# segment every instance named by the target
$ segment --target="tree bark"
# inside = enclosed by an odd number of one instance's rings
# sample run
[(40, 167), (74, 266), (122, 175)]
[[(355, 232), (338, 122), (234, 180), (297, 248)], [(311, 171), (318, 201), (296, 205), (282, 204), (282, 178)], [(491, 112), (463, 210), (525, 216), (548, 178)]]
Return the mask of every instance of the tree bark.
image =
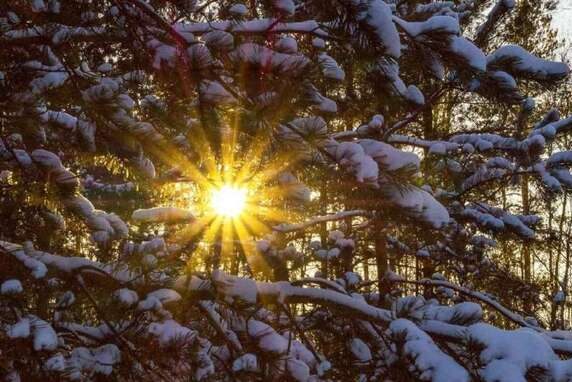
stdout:
[(376, 235), (374, 243), (375, 247), (375, 253), (377, 272), (377, 276), (378, 288), (380, 296), (380, 300), (379, 303), (381, 304), (385, 295), (389, 292), (390, 287), (386, 281), (385, 278), (386, 273), (390, 270), (388, 258), (387, 245), (385, 234), (383, 227), (383, 223), (376, 221), (375, 226), (375, 235)]

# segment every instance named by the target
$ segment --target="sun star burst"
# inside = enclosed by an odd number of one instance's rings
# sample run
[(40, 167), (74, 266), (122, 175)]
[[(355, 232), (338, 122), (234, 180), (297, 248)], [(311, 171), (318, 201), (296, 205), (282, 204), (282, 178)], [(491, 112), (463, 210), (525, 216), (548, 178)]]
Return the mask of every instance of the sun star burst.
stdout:
[(231, 185), (224, 185), (219, 188), (214, 188), (211, 192), (211, 197), (210, 204), (212, 208), (217, 215), (221, 215), (228, 218), (236, 218), (243, 212), (246, 206), (247, 198), (247, 189)]

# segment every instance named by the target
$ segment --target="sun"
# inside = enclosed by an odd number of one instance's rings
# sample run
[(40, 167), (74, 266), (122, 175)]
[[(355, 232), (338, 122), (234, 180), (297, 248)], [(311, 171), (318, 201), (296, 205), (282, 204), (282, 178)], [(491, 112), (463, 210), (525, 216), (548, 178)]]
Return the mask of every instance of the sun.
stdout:
[(244, 210), (247, 202), (247, 189), (230, 185), (224, 185), (219, 188), (214, 188), (211, 192), (210, 204), (215, 213), (222, 216), (232, 218), (238, 217)]

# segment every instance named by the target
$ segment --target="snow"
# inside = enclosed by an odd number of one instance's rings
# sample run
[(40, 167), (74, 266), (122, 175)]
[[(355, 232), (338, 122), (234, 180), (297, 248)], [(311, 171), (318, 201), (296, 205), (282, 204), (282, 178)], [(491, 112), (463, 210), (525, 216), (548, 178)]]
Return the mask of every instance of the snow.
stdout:
[(116, 290), (113, 294), (114, 298), (116, 299), (124, 305), (128, 307), (132, 306), (138, 302), (139, 300), (138, 294), (134, 291), (127, 288), (123, 288)]
[[(119, 281), (124, 282), (131, 280), (133, 275), (122, 267), (116, 267), (112, 264), (103, 264), (81, 257), (67, 257), (55, 255), (40, 251), (35, 250), (30, 242), (26, 242), (24, 247), (11, 243), (0, 241), (0, 246), (7, 249), (11, 253), (28, 268), (32, 269), (32, 275), (36, 278), (42, 278), (47, 274), (48, 266), (65, 273), (72, 273), (81, 268), (83, 272), (90, 273), (90, 272), (99, 273), (103, 272)], [(96, 269), (97, 271), (91, 270), (90, 268)]]
[(493, 149), (522, 151), (524, 153), (528, 153), (536, 151), (542, 151), (544, 147), (545, 141), (543, 138), (537, 139), (535, 138), (539, 136), (531, 133), (530, 137), (520, 141), (513, 138), (504, 137), (494, 134), (461, 134), (453, 136), (450, 140), (452, 142), (465, 145), (466, 143), (470, 144), (479, 151), (484, 152)]
[(258, 252), (264, 253), (270, 250), (271, 246), (271, 242), (268, 240), (258, 240), (256, 243), (256, 248)]
[(0, 286), (0, 294), (5, 295), (9, 295), (18, 294), (23, 292), (23, 288), (21, 283), (19, 280), (15, 279), (11, 279), (11, 280), (4, 281)]
[(308, 88), (309, 101), (315, 105), (320, 112), (325, 113), (336, 113), (338, 109), (336, 102), (326, 97), (319, 93), (315, 87), (312, 86)]
[(147, 47), (154, 52), (153, 64), (152, 64), (155, 69), (160, 70), (164, 66), (174, 67), (177, 57), (177, 48), (163, 43), (155, 39), (153, 39), (147, 42)]
[(391, 201), (397, 205), (403, 208), (405, 213), (420, 217), (434, 228), (441, 228), (449, 222), (450, 218), (447, 209), (426, 191), (420, 189), (414, 188), (404, 190), (400, 190), (393, 187), (388, 187), (386, 191)]
[(156, 171), (153, 162), (149, 159), (144, 157), (140, 157), (135, 159), (134, 164), (137, 169), (147, 177), (151, 179), (155, 178), (156, 174)]
[(149, 325), (148, 330), (151, 335), (157, 338), (157, 340), (161, 346), (167, 346), (171, 344), (175, 341), (183, 340), (190, 343), (194, 341), (198, 333), (186, 327), (182, 326), (177, 322), (171, 319), (160, 322), (154, 322)]
[(409, 85), (407, 88), (406, 93), (406, 98), (411, 102), (415, 104), (420, 106), (425, 104), (425, 99), (423, 94), (417, 87), (413, 85)]
[(350, 342), (350, 348), (351, 352), (358, 361), (363, 362), (369, 362), (372, 358), (371, 351), (368, 346), (364, 341), (359, 338), (352, 338)]
[(48, 10), (48, 8), (43, 0), (32, 0), (31, 3), (32, 11), (35, 12), (44, 12)]
[(483, 317), (483, 312), (480, 305), (472, 302), (464, 302), (451, 306), (444, 306), (432, 304), (427, 305), (424, 310), (424, 314), (423, 318), (426, 320), (436, 320), (449, 323), (465, 325), (469, 323), (474, 323), (481, 320)]
[(384, 119), (383, 115), (379, 114), (375, 114), (370, 121), (367, 126), (371, 129), (374, 130), (379, 130), (383, 127), (384, 123)]
[(389, 328), (390, 333), (394, 336), (404, 336), (403, 340), (402, 351), (410, 360), (414, 364), (419, 380), (423, 380), (436, 382), (465, 381), (470, 381), (467, 371), (458, 364), (452, 358), (441, 351), (427, 334), (416, 326), (410, 321), (403, 319), (398, 319), (390, 323)]
[(311, 198), (311, 191), (306, 185), (302, 183), (290, 172), (285, 171), (278, 174), (278, 182), (282, 187), (283, 193), (289, 198), (297, 200), (303, 202), (309, 202)]
[(154, 291), (147, 294), (146, 298), (155, 298), (159, 300), (163, 305), (179, 301), (183, 298), (175, 290), (163, 288), (164, 289), (159, 289)]
[(481, 50), (468, 40), (463, 37), (453, 36), (451, 42), (448, 47), (451, 53), (457, 56), (463, 60), (469, 67), (475, 71), (480, 72), (485, 72), (487, 68), (487, 60)]
[(231, 105), (237, 102), (233, 95), (226, 90), (220, 82), (207, 80), (202, 80), (199, 90), (202, 101), (206, 103), (213, 104), (218, 106), (223, 105)]
[(71, 291), (67, 290), (69, 291), (64, 292), (58, 299), (56, 304), (56, 308), (59, 309), (66, 309), (70, 307), (76, 300), (75, 294)]
[(319, 376), (323, 376), (326, 372), (330, 370), (332, 367), (331, 363), (328, 361), (324, 360), (322, 361), (321, 361), (317, 368), (317, 373)]
[(6, 373), (5, 377), (5, 381), (8, 382), (21, 382), (20, 374), (15, 370), (10, 370)]
[(323, 73), (326, 78), (338, 81), (343, 81), (345, 78), (345, 73), (334, 59), (325, 53), (320, 53), (318, 56), (318, 61), (321, 67)]
[(66, 72), (51, 72), (44, 74), (42, 77), (38, 77), (30, 82), (33, 94), (40, 94), (45, 92), (48, 90), (60, 87), (66, 82), (69, 76)]
[(247, 353), (234, 360), (232, 367), (233, 372), (245, 371), (250, 372), (254, 372), (259, 371), (257, 357), (251, 353)]
[(395, 21), (410, 37), (415, 38), (425, 34), (438, 33), (458, 35), (460, 31), (459, 23), (456, 18), (448, 16), (433, 16), (427, 20), (420, 22), (408, 22), (394, 16)]
[(229, 9), (229, 12), (236, 15), (243, 16), (247, 14), (248, 13), (248, 9), (247, 8), (244, 4), (240, 3), (235, 3), (237, 4), (233, 4)]
[(379, 175), (379, 170), (377, 165), (373, 158), (367, 155), (366, 154), (363, 147), (357, 143), (349, 142), (343, 142), (336, 145), (334, 153), (336, 160), (342, 166), (346, 168), (355, 175), (358, 182), (376, 182)]
[(215, 270), (212, 275), (214, 283), (218, 292), (224, 296), (224, 299), (230, 303), (237, 299), (248, 303), (255, 304), (257, 300), (257, 287), (255, 281), (225, 274), (223, 271)]
[(565, 302), (566, 300), (566, 294), (564, 291), (560, 290), (557, 292), (556, 292), (553, 298), (553, 302), (557, 304), (561, 304)]
[(326, 43), (325, 42), (322, 38), (316, 37), (312, 39), (312, 45), (317, 49), (323, 49), (326, 47)]
[(187, 222), (193, 220), (194, 216), (192, 212), (185, 209), (174, 207), (156, 207), (148, 209), (141, 209), (135, 210), (132, 214), (131, 219), (137, 222), (144, 223), (164, 223)]
[(343, 232), (339, 230), (333, 230), (328, 233), (328, 239), (333, 242), (337, 242), (339, 240), (344, 238), (345, 236)]
[(536, 101), (531, 97), (527, 97), (523, 102), (522, 106), (524, 110), (528, 112), (532, 112), (536, 106)]
[(420, 14), (434, 14), (447, 11), (450, 11), (450, 9), (454, 8), (455, 4), (453, 1), (439, 1), (435, 2), (426, 4), (417, 4), (415, 8), (415, 13)]
[(566, 187), (572, 187), (572, 175), (569, 169), (555, 169), (551, 168), (550, 171), (551, 175), (558, 180), (558, 182)]
[(99, 65), (96, 70), (102, 73), (109, 73), (113, 68), (111, 64), (109, 63), (104, 63), (100, 65)]
[(341, 251), (340, 250), (339, 248), (331, 248), (327, 253), (327, 258), (330, 259), (335, 258), (339, 256)]
[(295, 12), (295, 5), (293, 0), (272, 0), (272, 5), (273, 3), (274, 8), (280, 12), (284, 13), (289, 16), (292, 16)]
[(25, 317), (16, 322), (14, 325), (9, 325), (7, 328), (6, 333), (8, 337), (13, 339), (16, 338), (28, 338), (30, 334), (30, 319)]
[(505, 227), (504, 222), (500, 219), (497, 218), (490, 214), (481, 212), (476, 209), (470, 208), (465, 208), (462, 213), (463, 216), (469, 218), (473, 219), (481, 225), (487, 228), (494, 230), (503, 230)]
[(355, 286), (359, 284), (362, 280), (361, 276), (357, 273), (353, 272), (345, 272), (343, 276), (344, 281), (345, 281), (348, 286)]
[[(0, 141), (0, 154), (3, 189), (30, 179), (56, 200), (40, 207), (63, 209), (86, 224), (71, 230), (90, 235), (95, 243), (80, 241), (83, 257), (73, 257), (74, 241), (36, 242), (60, 252), (62, 256), (36, 250), (29, 241), (22, 246), (0, 241), (5, 255), (23, 271), (3, 275), (0, 289), (8, 316), (1, 327), (8, 342), (33, 344), (39, 369), (55, 379), (115, 379), (168, 365), (167, 373), (183, 371), (187, 379), (215, 378), (232, 367), (238, 379), (284, 379), (310, 382), (337, 378), (340, 374), (319, 352), (335, 350), (332, 361), (355, 365), (360, 379), (383, 380), (397, 377), (381, 375), (394, 366), (400, 368), (397, 378), (440, 381), (488, 380), (524, 380), (541, 368), (547, 381), (572, 379), (572, 362), (559, 360), (555, 353), (572, 354), (572, 334), (545, 331), (533, 318), (523, 319), (486, 294), (473, 291), (463, 272), (486, 272), (494, 261), (489, 255), (492, 240), (477, 235), (486, 229), (532, 238), (539, 218), (514, 214), (486, 204), (470, 189), (496, 179), (518, 180), (513, 171), (527, 172), (554, 192), (572, 184), (572, 153), (547, 151), (561, 146), (555, 135), (572, 130), (572, 119), (560, 120), (557, 113), (549, 113), (525, 139), (491, 134), (462, 134), (443, 141), (419, 139), (428, 74), (444, 78), (446, 64), (452, 91), (472, 90), (489, 99), (508, 101), (527, 118), (533, 103), (518, 92), (521, 79), (554, 80), (568, 73), (563, 64), (543, 60), (518, 49), (503, 47), (487, 57), (459, 32), (473, 1), (432, 1), (354, 0), (328, 4), (332, 9), (319, 9), (299, 0), (269, 0), (256, 9), (234, 1), (209, 6), (194, 18), (195, 2), (151, 2), (140, 0), (79, 13), (82, 27), (60, 25), (57, 17), (29, 12), (52, 12), (60, 6), (57, 0), (31, 0), (22, 8), (28, 12), (8, 12), (1, 21), (1, 40), (10, 52), (0, 83), (11, 105), (2, 127), (8, 138)], [(148, 226), (144, 223), (195, 223), (190, 210), (168, 207), (135, 210), (131, 217), (132, 230), (117, 214), (97, 210), (85, 195), (124, 190), (149, 191), (130, 183), (110, 184), (85, 172), (93, 167), (73, 157), (80, 152), (121, 161), (121, 172), (138, 181), (147, 175), (152, 186), (188, 180), (182, 155), (169, 156), (175, 148), (193, 152), (189, 157), (199, 172), (209, 171), (195, 136), (206, 130), (216, 140), (220, 126), (223, 140), (235, 123), (261, 121), (267, 111), (277, 116), (243, 135), (270, 139), (261, 149), (266, 157), (276, 146), (291, 156), (265, 179), (278, 195), (263, 202), (284, 204), (294, 222), (274, 221), (271, 234), (255, 236), (258, 258), (292, 264), (291, 282), (257, 282), (245, 262), (239, 277), (221, 272), (188, 274), (171, 266), (184, 265), (196, 244), (204, 251), (202, 239), (175, 233), (182, 227)], [(376, 290), (376, 280), (345, 269), (342, 259), (370, 249), (370, 234), (380, 234), (376, 221), (380, 217), (393, 255), (413, 261), (438, 261), (442, 266), (431, 280), (408, 280), (388, 271), (386, 279), (398, 293), (433, 287), (439, 301), (391, 294), (392, 310), (380, 308), (385, 293)], [(103, 43), (133, 42), (141, 55), (138, 70), (130, 71), (129, 43), (121, 45), (126, 57), (78, 61), (69, 55), (68, 43), (86, 47)], [(346, 205), (336, 190), (327, 190), (328, 206), (311, 197), (320, 189), (309, 172), (317, 168), (326, 171), (362, 204), (372, 197), (384, 200), (380, 207)], [(147, 342), (158, 347), (177, 345), (189, 357), (167, 354), (159, 362), (147, 357), (142, 364), (119, 351)], [(346, 101), (346, 75), (336, 60), (351, 61), (351, 54), (360, 54), (351, 73), (360, 97), (374, 101), (361, 113)], [(484, 318), (481, 305), (471, 302), (441, 305), (470, 299), (487, 305), (490, 312), (500, 312), (509, 323), (533, 330), (503, 331), (474, 323)], [(93, 292), (101, 310), (116, 307), (124, 315), (81, 316), (86, 293), (73, 305), (79, 285)], [(427, 158), (446, 174), (447, 180), (416, 178), (423, 149), (442, 158)], [(50, 314), (40, 319), (29, 314), (38, 297), (32, 292), (44, 286)], [(382, 99), (357, 83), (374, 77), (383, 88)], [(418, 74), (408, 68), (413, 50), (427, 59)], [(423, 231), (422, 222), (444, 230), (408, 238), (409, 226)], [(317, 259), (325, 262), (329, 279), (303, 278), (316, 271)], [(312, 332), (333, 328), (335, 332), (330, 346)], [(560, 285), (553, 298), (557, 304), (565, 303), (568, 285)], [(21, 363), (6, 363), (4, 373), (19, 378)], [(198, 316), (183, 308), (189, 296), (201, 312)], [(439, 104), (439, 92), (427, 93), (427, 102)], [(514, 0), (497, 0), (497, 6), (514, 7)], [(9, 92), (15, 79), (24, 81), (17, 92)], [(449, 270), (449, 260), (460, 256), (461, 264)], [(279, 307), (293, 308), (294, 322)], [(66, 93), (65, 102), (58, 106), (58, 95)], [(189, 103), (173, 103), (182, 94)], [(442, 275), (464, 284), (452, 285)], [(218, 11), (230, 20), (216, 20)], [(147, 24), (137, 29), (138, 17)], [(148, 199), (130, 210), (147, 206)]]
[(350, 210), (346, 211), (341, 211), (334, 214), (318, 216), (316, 216), (305, 222), (299, 223), (289, 224), (283, 223), (272, 227), (273, 231), (281, 232), (283, 233), (292, 232), (305, 229), (305, 228), (324, 222), (342, 220), (348, 217), (354, 216), (358, 216), (367, 215), (367, 212), (363, 210)]
[(467, 205), (460, 213), (461, 216), (468, 218), (474, 221), (478, 224), (488, 229), (495, 231), (502, 231), (506, 229), (511, 231), (525, 238), (533, 238), (535, 234), (534, 230), (529, 227), (538, 224), (538, 218), (534, 216), (513, 215), (499, 208), (493, 207), (484, 203)]
[(308, 58), (300, 54), (287, 54), (274, 51), (264, 46), (252, 43), (243, 43), (230, 53), (230, 58), (237, 63), (243, 63), (265, 68), (279, 74), (284, 74), (288, 73), (294, 75), (301, 73), (310, 62)]
[(538, 81), (549, 80), (559, 80), (569, 75), (570, 70), (565, 63), (549, 61), (537, 57), (531, 54), (523, 48), (515, 45), (506, 45), (494, 51), (491, 55), (487, 56), (487, 64), (490, 69), (497, 68), (508, 72), (514, 75), (534, 79)]
[(390, 6), (381, 0), (368, 0), (365, 9), (357, 18), (371, 28), (372, 28), (379, 43), (386, 49), (386, 54), (396, 59), (400, 57), (401, 53), (401, 44), (397, 30), (392, 20), (392, 12)]
[(26, 268), (30, 269), (34, 278), (39, 279), (44, 277), (47, 273), (47, 269), (45, 265), (41, 262), (27, 255), (23, 250), (21, 246), (6, 242), (0, 241), (0, 247), (4, 248), (23, 264)]
[(384, 76), (389, 82), (388, 87), (393, 94), (403, 98), (408, 101), (417, 105), (421, 105), (424, 104), (424, 96), (417, 87), (413, 85), (407, 86), (406, 85), (399, 75), (399, 65), (394, 61), (383, 58), (377, 61), (377, 68), (382, 76)]
[(45, 363), (45, 369), (49, 371), (55, 372), (56, 371), (64, 371), (66, 366), (65, 363), (65, 359), (62, 354), (56, 354), (48, 359)]
[(296, 381), (301, 382), (307, 382), (310, 376), (310, 372), (309, 368), (305, 363), (301, 361), (296, 359), (288, 358), (286, 361), (286, 369), (291, 378)]
[(35, 351), (55, 350), (58, 345), (58, 338), (56, 333), (52, 327), (49, 323), (35, 316), (31, 315), (29, 317), (31, 328), (32, 335), (33, 339), (33, 346)]
[(288, 37), (283, 37), (278, 40), (275, 45), (275, 49), (279, 51), (280, 52), (290, 54), (294, 54), (298, 52), (298, 44), (296, 39), (286, 36)]
[(80, 183), (77, 176), (64, 168), (59, 157), (55, 154), (47, 150), (39, 149), (32, 152), (31, 157), (35, 163), (39, 165), (46, 173), (50, 175), (50, 179), (63, 191), (62, 201), (65, 207), (72, 212), (78, 214), (84, 219), (86, 224), (92, 231), (92, 239), (99, 244), (105, 245), (111, 239), (124, 238), (128, 233), (128, 227), (117, 215), (95, 210), (90, 201), (80, 194), (75, 193), (79, 188)]
[(287, 353), (289, 341), (275, 331), (272, 327), (261, 321), (251, 319), (246, 323), (247, 327), (248, 335), (254, 339), (261, 350), (265, 352), (277, 354), (283, 354)]
[(564, 360), (558, 361), (559, 360), (551, 362), (550, 376), (553, 382), (569, 382), (572, 378), (572, 360)]
[(226, 51), (230, 50), (234, 48), (234, 38), (232, 34), (225, 31), (213, 31), (203, 34), (202, 39), (208, 48), (216, 50)]
[(515, 79), (511, 75), (506, 72), (499, 70), (492, 70), (487, 73), (496, 83), (499, 87), (507, 89), (517, 89), (517, 84)]
[(199, 34), (208, 32), (214, 30), (222, 30), (231, 32), (234, 34), (242, 34), (267, 33), (269, 29), (276, 33), (311, 33), (320, 37), (327, 37), (328, 35), (325, 31), (321, 30), (319, 24), (314, 20), (308, 20), (296, 22), (281, 22), (273, 18), (268, 18), (264, 19), (260, 19), (244, 21), (237, 23), (233, 20), (221, 20), (212, 22), (194, 23), (175, 23), (172, 27), (180, 33), (194, 33)]
[(84, 189), (91, 189), (96, 190), (101, 192), (116, 193), (120, 193), (134, 191), (135, 187), (134, 183), (130, 182), (121, 183), (117, 184), (108, 184), (100, 182), (95, 179), (91, 175), (87, 175), (81, 182)]
[[(117, 346), (113, 344), (106, 344), (92, 349), (84, 347), (76, 347), (71, 353), (69, 359), (65, 360), (66, 369), (70, 369), (70, 377), (74, 380), (78, 380), (82, 378), (82, 375), (94, 373), (101, 374), (107, 376), (111, 375), (113, 370), (113, 366), (121, 361), (121, 352)], [(57, 366), (60, 361), (55, 359), (52, 363), (53, 366)]]
[(534, 367), (545, 369), (550, 369), (550, 362), (558, 359), (550, 346), (537, 333), (527, 329), (520, 329), (513, 331), (507, 331), (496, 328), (487, 324), (482, 323), (469, 326), (467, 333), (467, 339), (485, 348), (480, 354), (480, 361), (484, 366), (480, 374), (486, 382), (498, 381), (500, 375), (504, 381), (526, 381), (525, 376), (528, 370)]
[(488, 159), (486, 163), (486, 166), (491, 168), (493, 167), (502, 168), (510, 170), (514, 170), (514, 164), (509, 161), (508, 159), (501, 157), (494, 157), (489, 159)]
[(562, 164), (571, 165), (572, 163), (572, 151), (561, 151), (563, 152), (558, 152), (551, 155), (546, 162), (547, 166), (553, 166)]
[(428, 152), (429, 154), (438, 155), (446, 155), (447, 153), (447, 147), (445, 143), (443, 142), (437, 142), (430, 145)]
[(140, 311), (154, 311), (159, 313), (164, 311), (163, 307), (159, 299), (153, 296), (149, 296), (144, 299), (139, 301), (137, 305), (137, 310)]
[[(215, 60), (210, 51), (204, 44), (193, 44), (187, 49), (188, 63), (194, 70), (201, 71), (207, 70), (216, 64)], [(230, 36), (226, 35), (224, 31), (214, 31), (208, 33), (203, 36), (203, 40), (213, 43), (217, 42), (221, 44), (216, 47), (219, 49), (225, 51), (232, 48), (234, 44), (230, 44)], [(216, 35), (217, 39), (211, 37)], [(215, 34), (208, 34), (214, 32)]]
[(524, 224), (518, 217), (510, 214), (503, 214), (502, 217), (503, 222), (511, 229), (519, 234), (524, 237), (528, 238), (532, 238), (535, 236), (535, 232)]
[(142, 264), (144, 264), (148, 269), (152, 269), (155, 268), (158, 262), (157, 258), (154, 255), (150, 254), (144, 254), (141, 260)]
[[(216, 288), (216, 292), (220, 294), (223, 299), (230, 303), (237, 299), (247, 303), (254, 304), (259, 300), (254, 298), (255, 295), (265, 301), (275, 301), (279, 299), (286, 304), (291, 299), (299, 301), (298, 299), (308, 299), (316, 302), (327, 303), (343, 307), (361, 317), (368, 317), (375, 321), (382, 321), (386, 322), (390, 320), (391, 312), (371, 306), (361, 299), (355, 298), (329, 290), (309, 288), (294, 287), (287, 282), (266, 283), (224, 274), (221, 270), (213, 272), (216, 277), (214, 281)], [(185, 282), (177, 284), (195, 290), (199, 290), (205, 286), (198, 280), (191, 280), (190, 283)]]

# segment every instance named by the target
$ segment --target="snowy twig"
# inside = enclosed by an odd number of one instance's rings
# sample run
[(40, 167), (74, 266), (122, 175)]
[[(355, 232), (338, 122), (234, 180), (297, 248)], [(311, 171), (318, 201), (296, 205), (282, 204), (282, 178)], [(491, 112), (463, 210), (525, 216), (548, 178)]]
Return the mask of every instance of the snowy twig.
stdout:
[(275, 232), (288, 233), (303, 230), (314, 225), (331, 221), (335, 221), (342, 220), (349, 217), (358, 216), (371, 216), (370, 212), (363, 210), (352, 210), (350, 211), (345, 211), (333, 214), (317, 216), (305, 222), (293, 224), (283, 224), (277, 225), (272, 228)]
[(427, 286), (445, 287), (456, 291), (466, 296), (468, 296), (483, 302), (496, 310), (504, 316), (518, 325), (532, 329), (537, 331), (541, 331), (541, 329), (528, 323), (519, 315), (511, 311), (498, 302), (483, 294), (445, 281), (439, 280), (423, 279), (418, 281), (416, 280), (407, 280), (400, 278), (393, 278), (389, 281), (395, 283), (402, 283)]

